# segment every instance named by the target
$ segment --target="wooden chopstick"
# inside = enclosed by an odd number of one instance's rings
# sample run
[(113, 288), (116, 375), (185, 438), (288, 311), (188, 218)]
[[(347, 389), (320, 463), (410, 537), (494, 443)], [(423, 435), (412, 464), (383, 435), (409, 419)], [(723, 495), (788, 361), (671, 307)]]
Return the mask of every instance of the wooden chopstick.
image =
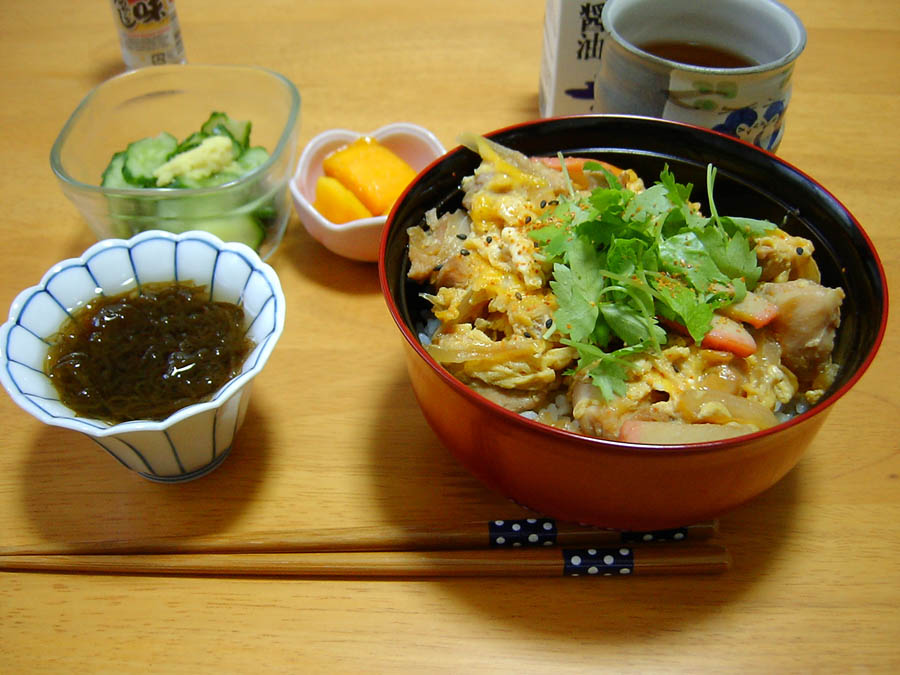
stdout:
[(203, 554), (10, 555), (0, 557), (0, 570), (24, 572), (76, 572), (101, 574), (204, 575), (227, 576), (270, 576), (304, 578), (397, 578), (607, 576), (712, 574), (724, 572), (730, 567), (730, 555), (725, 547), (711, 543), (662, 546), (645, 545), (636, 547), (543, 548), (419, 551), (275, 553)]
[(625, 532), (581, 526), (548, 518), (536, 517), (521, 519), (500, 519), (449, 526), (440, 525), (416, 528), (396, 526), (383, 526), (311, 529), (307, 531), (287, 532), (228, 533), (195, 537), (148, 537), (99, 541), (71, 542), (51, 542), (36, 544), (0, 546), (0, 556), (20, 555), (210, 553), (228, 553), (405, 551), (562, 546), (597, 546), (659, 542), (705, 541), (718, 533), (718, 521), (704, 522), (684, 527), (648, 532)]

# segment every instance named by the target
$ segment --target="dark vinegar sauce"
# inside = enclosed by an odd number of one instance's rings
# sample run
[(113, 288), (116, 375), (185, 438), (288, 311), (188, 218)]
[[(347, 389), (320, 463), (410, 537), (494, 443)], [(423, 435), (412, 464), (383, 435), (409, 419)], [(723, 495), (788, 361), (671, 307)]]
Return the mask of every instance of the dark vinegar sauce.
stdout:
[(52, 339), (44, 369), (59, 394), (61, 402), (80, 416), (99, 419), (112, 424), (135, 420), (162, 420), (185, 406), (206, 400), (228, 381), (240, 373), (241, 366), (254, 344), (245, 336), (244, 311), (236, 304), (210, 301), (206, 287), (189, 284), (158, 283), (144, 285), (139, 295), (136, 290), (116, 296), (101, 296), (75, 311)]
[(653, 41), (639, 46), (640, 49), (656, 56), (680, 63), (695, 66), (719, 68), (742, 68), (757, 65), (757, 63), (738, 53), (720, 47), (692, 42), (670, 41)]

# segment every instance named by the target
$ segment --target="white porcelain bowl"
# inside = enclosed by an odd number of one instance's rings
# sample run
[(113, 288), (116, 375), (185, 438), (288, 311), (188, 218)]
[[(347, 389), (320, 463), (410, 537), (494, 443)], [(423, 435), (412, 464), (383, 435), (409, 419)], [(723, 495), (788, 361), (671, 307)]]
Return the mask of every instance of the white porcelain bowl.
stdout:
[[(50, 268), (38, 285), (25, 289), (13, 301), (7, 322), (0, 327), (0, 381), (18, 405), (46, 424), (67, 428), (86, 434), (123, 465), (150, 480), (161, 482), (181, 482), (199, 477), (215, 469), (228, 455), (247, 408), (251, 382), (263, 368), (284, 328), (285, 300), (276, 272), (245, 244), (224, 243), (215, 236), (197, 230), (178, 235), (159, 231), (146, 231), (128, 240), (106, 239), (92, 246), (79, 258), (67, 259)], [(94, 419), (79, 417), (62, 403), (50, 379), (44, 373), (43, 364), (50, 346), (48, 340), (57, 332), (70, 313), (100, 294), (116, 295), (148, 282), (189, 281), (209, 287), (212, 299), (241, 305), (247, 321), (247, 335), (255, 345), (243, 364), (241, 374), (224, 385), (210, 400), (184, 407), (162, 421), (132, 421), (113, 425)]]
[(334, 253), (354, 260), (373, 262), (377, 260), (382, 229), (388, 217), (380, 216), (357, 220), (342, 224), (333, 223), (323, 216), (313, 207), (317, 180), (323, 173), (322, 163), (326, 156), (341, 147), (363, 136), (373, 137), (407, 162), (417, 173), (446, 152), (440, 141), (428, 130), (412, 123), (393, 123), (368, 133), (363, 133), (342, 129), (332, 129), (315, 136), (306, 146), (301, 154), (296, 171), (290, 183), (290, 188), (295, 208), (302, 223), (310, 235)]

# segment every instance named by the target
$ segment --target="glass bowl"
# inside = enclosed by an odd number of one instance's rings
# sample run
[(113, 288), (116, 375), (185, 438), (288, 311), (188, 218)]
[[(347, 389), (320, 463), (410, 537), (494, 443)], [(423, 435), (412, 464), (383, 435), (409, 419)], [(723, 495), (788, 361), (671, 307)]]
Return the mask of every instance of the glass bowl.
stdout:
[[(70, 116), (53, 145), (50, 162), (64, 193), (75, 204), (98, 238), (128, 238), (143, 230), (158, 229), (177, 233), (190, 230), (206, 230), (227, 241), (237, 241), (251, 246), (266, 260), (282, 239), (292, 209), (286, 188), (296, 158), (300, 97), (295, 85), (280, 74), (259, 67), (185, 64), (154, 67), (132, 71), (108, 80), (89, 93)], [(223, 112), (233, 119), (251, 121), (250, 146), (262, 146), (269, 152), (269, 159), (239, 179), (212, 187), (186, 189), (101, 187), (102, 175), (113, 155), (141, 138), (168, 132), (180, 140), (199, 130), (212, 112)]]

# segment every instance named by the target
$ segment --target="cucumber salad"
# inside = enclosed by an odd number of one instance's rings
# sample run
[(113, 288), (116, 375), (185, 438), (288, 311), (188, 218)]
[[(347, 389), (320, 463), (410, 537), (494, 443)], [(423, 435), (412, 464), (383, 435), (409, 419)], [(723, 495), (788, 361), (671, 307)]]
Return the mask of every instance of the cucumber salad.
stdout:
[[(227, 241), (239, 241), (259, 251), (269, 229), (276, 225), (280, 186), (267, 184), (264, 173), (256, 180), (229, 186), (267, 162), (270, 154), (264, 147), (250, 145), (251, 122), (232, 119), (224, 112), (213, 112), (200, 128), (181, 141), (167, 131), (131, 142), (125, 149), (114, 153), (102, 175), (101, 186), (108, 188), (136, 191), (126, 195), (109, 194), (110, 214), (118, 236), (127, 238), (143, 230), (160, 229), (176, 232), (191, 230), (207, 231)], [(153, 195), (140, 195), (140, 189), (155, 189)], [(161, 197), (158, 188), (168, 193)]]

